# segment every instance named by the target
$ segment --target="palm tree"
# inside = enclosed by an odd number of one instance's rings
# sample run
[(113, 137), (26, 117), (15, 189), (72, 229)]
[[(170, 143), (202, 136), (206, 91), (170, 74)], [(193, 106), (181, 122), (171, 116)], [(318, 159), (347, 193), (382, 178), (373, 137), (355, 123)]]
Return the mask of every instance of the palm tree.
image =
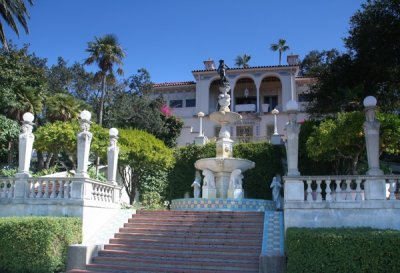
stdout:
[[(29, 18), (29, 14), (27, 10), (25, 5), (24, 0), (0, 0), (0, 18), (2, 18), (6, 24), (10, 26), (11, 28), (17, 35), (19, 38), (19, 31), (15, 19), (17, 19), (17, 21), (24, 29), (27, 34), (29, 33), (26, 17)], [(0, 40), (4, 47), (8, 52), (8, 46), (6, 37), (4, 31), (3, 27), (3, 23), (4, 22), (0, 21)], [(33, 5), (33, 0), (27, 0), (30, 5)]]
[(104, 102), (107, 90), (107, 83), (111, 83), (115, 82), (114, 67), (115, 63), (118, 67), (116, 71), (118, 75), (123, 75), (122, 64), (122, 60), (125, 56), (125, 52), (120, 45), (116, 36), (111, 34), (108, 34), (103, 37), (99, 38), (95, 37), (95, 41), (89, 42), (86, 51), (90, 53), (90, 55), (84, 62), (85, 65), (89, 65), (95, 63), (97, 64), (100, 70), (96, 74), (96, 78), (100, 79), (101, 81), (100, 108), (99, 106), (98, 121), (101, 126), (102, 125), (103, 119), (103, 114)]
[(236, 57), (235, 61), (235, 65), (240, 68), (240, 67), (247, 68), (249, 67), (248, 62), (250, 61), (251, 57), (250, 55), (244, 54), (245, 55), (241, 56), (240, 55)]
[(287, 45), (286, 44), (286, 40), (284, 39), (279, 39), (277, 44), (271, 44), (270, 49), (273, 51), (279, 51), (279, 65), (281, 65), (281, 60), (282, 52), (289, 50), (289, 46)]
[(76, 118), (78, 118), (79, 114), (82, 109), (88, 109), (88, 105), (87, 105), (82, 101), (77, 99), (71, 95), (66, 93), (57, 93), (57, 94), (50, 96), (46, 98), (46, 117), (49, 121), (53, 122), (58, 120), (61, 121), (70, 121)]

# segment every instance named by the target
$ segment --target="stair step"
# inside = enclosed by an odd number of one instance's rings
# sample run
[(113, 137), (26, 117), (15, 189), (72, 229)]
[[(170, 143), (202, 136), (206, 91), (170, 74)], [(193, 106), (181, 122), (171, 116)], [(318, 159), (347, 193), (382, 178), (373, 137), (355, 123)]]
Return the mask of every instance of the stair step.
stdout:
[(114, 256), (130, 258), (136, 258), (143, 257), (160, 260), (166, 259), (191, 261), (217, 261), (221, 260), (225, 262), (234, 262), (247, 263), (251, 262), (253, 263), (258, 261), (260, 255), (255, 255), (247, 256), (229, 255), (218, 253), (197, 253), (189, 252), (184, 249), (179, 253), (175, 252), (158, 251), (158, 252), (144, 250), (136, 251), (110, 250), (104, 250), (99, 251), (99, 256), (115, 257)]
[(201, 244), (231, 245), (239, 244), (242, 245), (257, 245), (262, 242), (259, 240), (248, 240), (242, 239), (244, 240), (232, 239), (209, 239), (205, 238), (201, 239), (194, 239), (196, 238), (187, 239), (165, 238), (161, 237), (157, 238), (153, 237), (145, 238), (134, 238), (124, 237), (120, 238), (116, 238), (110, 239), (110, 243), (121, 243), (121, 242), (130, 244), (131, 243), (143, 242), (152, 243), (158, 243), (179, 244), (183, 245), (190, 244)]
[(185, 253), (202, 254), (218, 254), (223, 255), (246, 256), (251, 256), (255, 254), (259, 255), (261, 247), (259, 246), (252, 247), (248, 246), (241, 247), (239, 246), (231, 247), (233, 246), (225, 246), (203, 245), (184, 245), (179, 246), (147, 244), (137, 244), (133, 245), (117, 244), (109, 244), (104, 247), (105, 250), (137, 251), (144, 251), (151, 253), (156, 253), (160, 252), (164, 253), (168, 251), (168, 253), (182, 253), (183, 250)]
[(128, 233), (132, 232), (153, 233), (166, 232), (183, 233), (187, 232), (194, 233), (221, 233), (226, 232), (238, 234), (262, 234), (263, 230), (263, 226), (248, 228), (247, 226), (246, 228), (242, 227), (237, 228), (233, 226), (231, 227), (218, 227), (220, 228), (212, 227), (207, 227), (201, 226), (203, 227), (183, 226), (153, 226), (136, 226), (132, 225), (130, 226), (125, 226), (122, 228), (120, 228), (120, 232), (128, 232)]
[(140, 243), (136, 243), (131, 245), (127, 244), (113, 244), (105, 245), (105, 249), (110, 249), (133, 250), (141, 250), (145, 249), (147, 251), (171, 251), (180, 252), (183, 248), (187, 251), (197, 252), (197, 253), (201, 252), (212, 253), (216, 252), (219, 253), (232, 253), (236, 255), (243, 256), (251, 255), (254, 253), (259, 254), (261, 249), (261, 245), (251, 246), (241, 246), (235, 245), (234, 247), (227, 245), (221, 245), (219, 246), (207, 244), (208, 245), (182, 245), (160, 244), (152, 244)]
[(184, 269), (222, 269), (243, 272), (240, 270), (254, 269), (258, 268), (258, 263), (241, 263), (238, 261), (234, 262), (228, 261), (227, 262), (221, 261), (188, 261), (181, 259), (161, 259), (149, 257), (148, 259), (140, 258), (113, 257), (112, 257), (100, 256), (93, 258), (93, 265), (109, 264), (123, 266), (129, 266), (133, 267), (137, 266), (155, 268), (167, 268), (174, 269), (177, 267)]
[(156, 232), (133, 232), (135, 231), (129, 232), (123, 229), (123, 232), (115, 233), (115, 238), (149, 238), (168, 237), (172, 236), (176, 239), (207, 239), (226, 239), (249, 240), (259, 240), (262, 235), (261, 233), (255, 234), (247, 234), (233, 233), (228, 230), (226, 232), (214, 233), (207, 233), (185, 232), (176, 232), (172, 231)]

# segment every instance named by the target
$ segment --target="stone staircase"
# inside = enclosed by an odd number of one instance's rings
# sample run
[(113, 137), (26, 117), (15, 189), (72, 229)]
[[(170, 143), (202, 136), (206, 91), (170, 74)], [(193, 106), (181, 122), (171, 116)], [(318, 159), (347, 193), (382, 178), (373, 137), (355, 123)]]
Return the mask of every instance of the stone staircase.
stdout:
[(138, 211), (119, 231), (105, 248), (99, 252), (98, 256), (93, 258), (92, 263), (87, 265), (86, 270), (76, 269), (68, 271), (71, 273), (82, 273), (109, 272), (122, 273), (133, 272), (137, 273), (166, 272), (189, 272), (205, 273), (210, 272), (231, 273), (238, 272), (242, 273), (259, 272), (259, 259), (262, 249), (264, 213), (260, 212), (219, 212), (177, 211)]

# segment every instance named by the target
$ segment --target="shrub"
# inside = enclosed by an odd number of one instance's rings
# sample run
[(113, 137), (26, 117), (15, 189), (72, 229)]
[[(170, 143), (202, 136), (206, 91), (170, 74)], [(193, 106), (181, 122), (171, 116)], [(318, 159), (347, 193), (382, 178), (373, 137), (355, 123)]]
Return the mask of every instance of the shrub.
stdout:
[(68, 245), (81, 242), (81, 220), (77, 218), (45, 217), (24, 217), (20, 218), (10, 217), (0, 218), (0, 272), (5, 272), (12, 273), (16, 272), (21, 273), (48, 273), (57, 272), (65, 269)]
[(398, 249), (400, 242), (400, 231), (386, 230), (376, 230), (364, 228), (353, 229), (345, 228), (338, 229), (330, 228), (311, 229), (301, 228), (289, 228), (286, 233), (287, 273), (293, 272), (298, 273), (302, 272), (313, 273), (322, 272), (326, 273), (341, 272), (364, 273), (371, 272), (398, 272), (400, 265), (400, 255)]

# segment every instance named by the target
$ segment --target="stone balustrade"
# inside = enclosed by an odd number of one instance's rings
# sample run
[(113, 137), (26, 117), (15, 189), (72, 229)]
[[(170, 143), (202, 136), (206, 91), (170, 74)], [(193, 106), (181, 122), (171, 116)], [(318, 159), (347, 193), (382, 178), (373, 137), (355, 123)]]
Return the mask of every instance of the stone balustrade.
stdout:
[(347, 176), (310, 176), (284, 177), (284, 182), (301, 181), (304, 183), (304, 202), (361, 202), (366, 200), (364, 188), (366, 181), (384, 181), (388, 188), (387, 199), (392, 200), (396, 200), (396, 193), (399, 190), (400, 176), (396, 175), (381, 175), (377, 176), (365, 175), (351, 175)]
[[(58, 177), (54, 178), (50, 177), (41, 177), (31, 178), (33, 177), (26, 179), (26, 196), (22, 199), (31, 201), (34, 200), (69, 200), (67, 199), (81, 200), (85, 199), (103, 203), (119, 203), (120, 186), (99, 182), (99, 181), (86, 178), (78, 178)], [(11, 199), (15, 198), (15, 178), (0, 178), (0, 200)], [(84, 186), (75, 187), (72, 185), (79, 184)]]
[(15, 179), (13, 178), (2, 178), (4, 179), (0, 179), (0, 199), (5, 199), (12, 198), (14, 197)]

